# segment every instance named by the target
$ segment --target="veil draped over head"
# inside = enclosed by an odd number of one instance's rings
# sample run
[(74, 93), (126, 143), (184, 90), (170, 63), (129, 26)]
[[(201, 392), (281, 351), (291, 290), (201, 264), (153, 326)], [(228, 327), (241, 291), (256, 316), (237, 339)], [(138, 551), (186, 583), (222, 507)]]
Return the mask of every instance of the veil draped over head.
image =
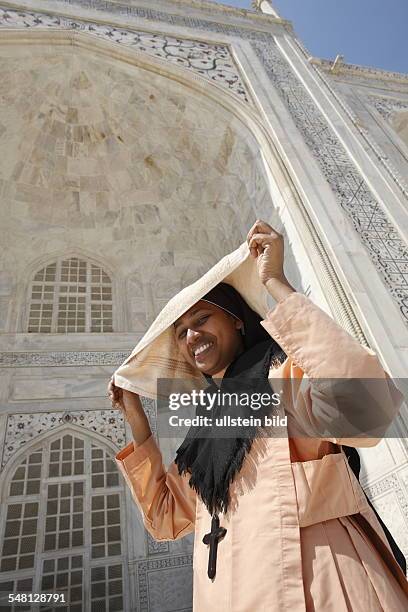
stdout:
[[(128, 357), (115, 371), (113, 375), (115, 385), (143, 396), (157, 399), (157, 379), (181, 379), (194, 378), (197, 385), (206, 386), (207, 382), (202, 374), (185, 361), (178, 349), (172, 324), (190, 308), (221, 282), (226, 283), (239, 292), (246, 304), (263, 319), (268, 311), (267, 292), (258, 275), (256, 259), (250, 256), (246, 241), (237, 249), (224, 257), (197, 281), (183, 289), (168, 302)], [(245, 334), (249, 339), (250, 333)]]

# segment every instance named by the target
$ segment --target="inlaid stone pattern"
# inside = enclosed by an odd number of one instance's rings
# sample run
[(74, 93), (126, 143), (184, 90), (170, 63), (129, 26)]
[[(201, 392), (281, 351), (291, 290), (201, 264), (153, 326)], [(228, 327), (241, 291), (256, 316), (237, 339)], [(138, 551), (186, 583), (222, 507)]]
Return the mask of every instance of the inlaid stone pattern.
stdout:
[(16, 414), (8, 415), (5, 440), (3, 448), (2, 469), (12, 455), (26, 443), (33, 440), (46, 431), (50, 431), (65, 424), (74, 424), (83, 428), (85, 432), (97, 432), (113, 442), (119, 449), (125, 445), (125, 426), (123, 417), (118, 410), (103, 410), (95, 411), (48, 412), (33, 414)]
[(60, 28), (76, 30), (136, 49), (147, 54), (175, 64), (181, 67), (192, 71), (234, 93), (244, 101), (249, 102), (249, 96), (240, 77), (236, 66), (227, 46), (223, 45), (211, 45), (204, 42), (187, 40), (141, 31), (127, 30), (111, 26), (70, 19), (62, 17), (27, 11), (17, 11), (0, 7), (0, 27), (13, 28)]
[(180, 555), (165, 558), (141, 560), (137, 564), (137, 574), (139, 590), (139, 608), (140, 612), (148, 612), (152, 609), (161, 609), (157, 607), (157, 603), (164, 600), (169, 605), (168, 609), (177, 612), (191, 612), (192, 574), (192, 555)]
[(370, 96), (368, 101), (370, 105), (374, 107), (391, 126), (407, 147), (408, 149), (408, 99), (402, 100), (393, 99), (374, 96)]
[(377, 96), (369, 96), (368, 100), (371, 106), (373, 106), (385, 119), (389, 119), (392, 115), (401, 111), (408, 111), (408, 100), (405, 101), (401, 100), (395, 100), (391, 98), (385, 98)]
[(408, 555), (408, 538), (407, 534), (408, 522), (408, 499), (406, 494), (408, 482), (408, 471), (405, 467), (389, 475), (368, 487), (365, 487), (365, 491), (387, 525), (391, 525), (396, 521), (400, 520), (401, 523), (396, 531), (398, 537), (406, 555)]
[(148, 555), (151, 556), (165, 554), (169, 553), (169, 541), (160, 541), (156, 540), (152, 537), (148, 531), (145, 531), (147, 544)]
[(391, 222), (383, 208), (375, 198), (339, 140), (322, 115), (305, 89), (274, 45), (265, 46), (261, 43), (253, 42), (253, 46), (261, 60), (268, 74), (290, 111), (297, 126), (314, 156), (318, 161), (321, 169), (342, 207), (352, 222), (354, 229), (359, 235), (379, 273), (383, 278), (392, 296), (397, 303), (404, 321), (408, 324), (408, 248)]
[(153, 436), (157, 439), (157, 408), (156, 403), (152, 398), (142, 397), (141, 399), (144, 411), (148, 419), (149, 423)]
[(129, 352), (119, 351), (106, 352), (102, 351), (69, 351), (47, 352), (25, 352), (8, 352), (0, 353), (0, 366), (7, 367), (59, 366), (72, 365), (72, 366), (91, 365), (115, 365), (119, 366), (128, 356)]

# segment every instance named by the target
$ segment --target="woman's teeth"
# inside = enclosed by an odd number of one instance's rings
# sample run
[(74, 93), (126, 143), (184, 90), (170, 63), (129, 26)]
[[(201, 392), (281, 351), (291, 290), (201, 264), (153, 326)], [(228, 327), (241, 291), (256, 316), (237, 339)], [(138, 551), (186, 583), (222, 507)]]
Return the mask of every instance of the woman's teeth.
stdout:
[(194, 351), (194, 355), (195, 357), (213, 345), (212, 341), (211, 343), (207, 343), (203, 345), (202, 344), (199, 348)]

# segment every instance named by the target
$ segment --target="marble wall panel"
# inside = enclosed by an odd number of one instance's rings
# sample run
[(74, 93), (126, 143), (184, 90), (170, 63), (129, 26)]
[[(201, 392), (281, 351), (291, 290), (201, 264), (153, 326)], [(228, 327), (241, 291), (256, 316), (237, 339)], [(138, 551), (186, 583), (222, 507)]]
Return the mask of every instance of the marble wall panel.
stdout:
[(51, 376), (15, 378), (10, 396), (10, 401), (29, 400), (53, 399), (64, 398), (106, 397), (106, 375), (98, 375), (93, 374), (82, 376), (76, 372), (72, 377), (62, 377), (55, 374)]
[[(214, 112), (214, 104), (188, 93), (178, 84), (135, 67), (130, 67), (86, 51), (37, 45), (28, 50), (18, 46), (5, 48), (0, 63), (0, 90), (3, 128), (0, 137), (0, 179), (3, 185), (1, 203), (7, 239), (4, 261), (5, 273), (14, 277), (8, 296), (20, 290), (20, 299), (24, 301), (29, 267), (48, 252), (63, 252), (74, 246), (85, 248), (125, 277), (143, 270), (143, 283), (153, 282), (152, 274), (165, 278), (171, 265), (173, 279), (196, 278), (203, 268), (192, 264), (190, 273), (185, 270), (198, 251), (208, 267), (243, 239), (248, 228), (241, 219), (255, 221), (257, 197), (265, 204), (266, 186), (261, 187), (263, 172), (256, 157), (257, 146), (252, 136), (225, 111)], [(132, 300), (142, 297), (135, 286), (128, 295), (129, 322), (133, 330), (141, 330), (144, 324), (143, 309), (133, 306)], [(10, 321), (8, 331), (24, 331), (23, 322)], [(172, 287), (168, 292), (157, 296), (160, 300), (171, 296)]]
[(137, 573), (138, 579), (140, 612), (173, 612), (190, 610), (192, 606), (192, 555), (179, 555), (181, 556), (144, 560), (137, 563)]

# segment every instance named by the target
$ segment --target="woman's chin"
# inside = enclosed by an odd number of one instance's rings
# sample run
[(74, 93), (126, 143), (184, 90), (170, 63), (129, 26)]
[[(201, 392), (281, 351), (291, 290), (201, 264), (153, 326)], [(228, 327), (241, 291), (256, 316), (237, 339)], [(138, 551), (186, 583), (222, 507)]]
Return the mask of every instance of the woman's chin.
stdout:
[(212, 375), (211, 374), (210, 372), (212, 371), (211, 365), (204, 362), (197, 362), (196, 360), (196, 368), (201, 372), (208, 375)]
[(218, 370), (214, 366), (214, 364), (208, 361), (200, 361), (196, 360), (195, 365), (198, 370), (202, 373), (211, 376)]

